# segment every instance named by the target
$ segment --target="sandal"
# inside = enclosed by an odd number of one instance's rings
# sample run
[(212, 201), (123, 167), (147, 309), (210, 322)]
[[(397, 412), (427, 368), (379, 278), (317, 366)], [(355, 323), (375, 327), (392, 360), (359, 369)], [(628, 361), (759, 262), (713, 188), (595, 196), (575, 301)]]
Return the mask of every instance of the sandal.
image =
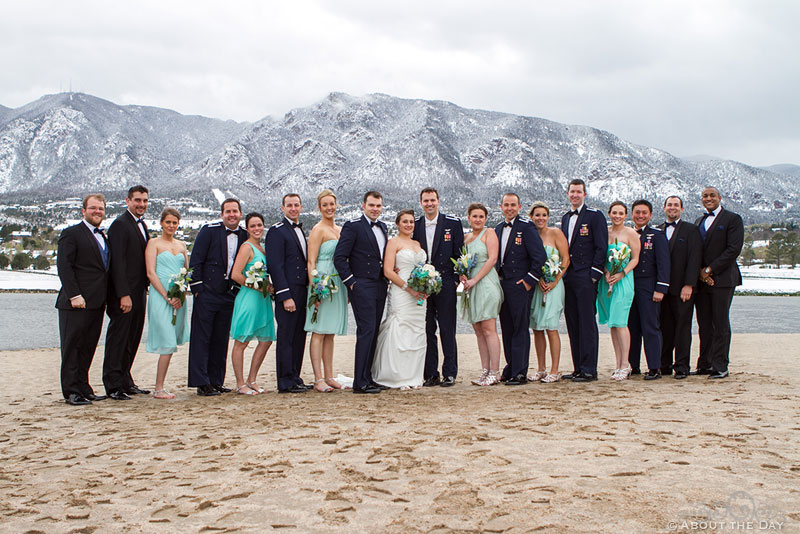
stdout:
[(175, 398), (175, 394), (171, 393), (165, 389), (156, 389), (153, 394), (153, 398), (158, 399), (173, 399)]
[(556, 374), (549, 374), (540, 381), (543, 383), (552, 383), (560, 381), (561, 376), (561, 372)]
[(528, 381), (532, 381), (534, 382), (539, 381), (546, 377), (547, 376), (547, 372), (543, 371), (537, 371), (534, 375), (530, 375), (527, 377)]
[(325, 378), (325, 383), (335, 389), (347, 389), (343, 386), (337, 381), (333, 378), (331, 377), (329, 378)]
[[(251, 388), (248, 384), (244, 384), (244, 385), (237, 387), (236, 390), (238, 394), (247, 395), (257, 395), (258, 393), (255, 389)], [(243, 387), (249, 389), (246, 391), (242, 391)]]
[(480, 386), (485, 385), (485, 383), (486, 379), (489, 373), (489, 369), (482, 369), (481, 374), (478, 379), (473, 380), (470, 382), (474, 385), (476, 385)]
[(265, 392), (263, 391), (266, 391), (255, 383), (250, 384), (252, 383), (246, 381), (245, 384), (248, 387), (252, 390), (255, 391), (260, 394)]
[(321, 382), (326, 382), (326, 379), (322, 378), (322, 379), (315, 380), (314, 383), (313, 389), (318, 392), (326, 393), (331, 392), (335, 389), (334, 388), (327, 385), (327, 382), (325, 385), (323, 389), (320, 389), (316, 386)]
[(489, 372), (483, 384), (481, 385), (489, 386), (497, 385), (500, 381), (500, 371), (489, 371)]

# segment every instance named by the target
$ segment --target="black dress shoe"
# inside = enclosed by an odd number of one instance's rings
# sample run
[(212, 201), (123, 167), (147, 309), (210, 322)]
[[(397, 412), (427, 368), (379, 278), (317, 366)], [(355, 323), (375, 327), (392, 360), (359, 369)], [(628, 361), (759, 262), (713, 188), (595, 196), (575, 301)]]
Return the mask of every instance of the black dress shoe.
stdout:
[(524, 384), (528, 383), (527, 375), (523, 374), (518, 374), (505, 382), (505, 385), (508, 386), (525, 385)]
[(73, 393), (69, 395), (69, 397), (65, 399), (66, 404), (77, 406), (90, 405), (91, 401), (82, 395)]
[(441, 381), (440, 386), (443, 387), (450, 387), (454, 385), (455, 385), (455, 377), (450, 376), (447, 376)]
[(391, 389), (390, 386), (383, 385), (376, 382), (371, 382), (370, 387), (377, 388), (383, 391), (383, 390), (387, 390)]
[(202, 396), (216, 396), (221, 395), (219, 391), (211, 385), (204, 385), (197, 388), (197, 395)]
[(641, 370), (637, 368), (632, 368), (630, 374), (631, 375), (641, 375)]
[(580, 373), (573, 378), (573, 382), (586, 382), (595, 381), (597, 380), (597, 376), (592, 375), (584, 373)]
[(711, 375), (713, 371), (710, 369), (696, 369), (695, 371), (691, 371), (689, 374), (694, 376), (699, 375)]
[(573, 372), (562, 376), (562, 379), (572, 380), (581, 373), (578, 371), (573, 371)]
[(142, 389), (135, 385), (134, 385), (125, 391), (129, 395), (134, 395), (138, 394), (147, 395), (151, 393), (151, 391), (144, 389)]
[(221, 385), (212, 385), (212, 386), (217, 392), (222, 393), (228, 393), (232, 391), (230, 388), (225, 387)]
[(710, 379), (721, 379), (729, 377), (729, 373), (726, 369), (726, 371), (717, 372), (713, 372), (707, 377)]
[(110, 393), (108, 397), (114, 400), (130, 400), (131, 398), (130, 396), (123, 391), (119, 390), (111, 393)]
[(662, 377), (660, 370), (656, 369), (654, 370), (649, 370), (645, 376), (644, 375), (644, 380), (652, 380), (661, 379)]
[(377, 394), (382, 392), (381, 387), (370, 385), (362, 388), (353, 388), (353, 394)]
[(430, 387), (439, 385), (441, 383), (441, 379), (437, 376), (433, 377), (431, 377), (427, 379), (423, 382), (423, 386), (426, 387)]
[(689, 376), (688, 373), (681, 371), (676, 371), (674, 375), (674, 378), (677, 379), (684, 379), (688, 377)]
[(84, 397), (90, 401), (100, 401), (104, 400), (108, 397), (104, 395), (97, 395), (93, 393)]
[(308, 390), (304, 385), (296, 384), (287, 389), (280, 390), (277, 392), (282, 393), (306, 393)]

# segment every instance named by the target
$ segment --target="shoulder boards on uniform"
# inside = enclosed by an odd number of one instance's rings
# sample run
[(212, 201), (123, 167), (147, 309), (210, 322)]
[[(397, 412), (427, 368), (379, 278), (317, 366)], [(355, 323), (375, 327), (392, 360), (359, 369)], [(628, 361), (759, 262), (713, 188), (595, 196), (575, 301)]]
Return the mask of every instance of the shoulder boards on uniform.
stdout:
[(461, 222), (459, 218), (451, 215), (445, 215), (445, 218), (454, 221)]
[(587, 211), (598, 212), (599, 212), (599, 210), (595, 208), (587, 207), (586, 206)]
[(206, 226), (210, 228), (217, 227), (222, 225), (222, 223), (218, 221), (219, 222), (208, 223)]
[(284, 223), (282, 221), (277, 223), (276, 223), (272, 225), (272, 228), (278, 228), (282, 226), (283, 226)]
[(361, 219), (361, 217), (357, 217), (359, 218), (352, 219), (347, 222), (350, 222), (355, 223), (360, 221)]
[(651, 230), (659, 232), (663, 232), (663, 230), (657, 227), (651, 226), (650, 229)]
[(519, 216), (518, 218), (520, 222), (527, 223), (531, 223), (530, 219), (527, 218), (522, 216)]

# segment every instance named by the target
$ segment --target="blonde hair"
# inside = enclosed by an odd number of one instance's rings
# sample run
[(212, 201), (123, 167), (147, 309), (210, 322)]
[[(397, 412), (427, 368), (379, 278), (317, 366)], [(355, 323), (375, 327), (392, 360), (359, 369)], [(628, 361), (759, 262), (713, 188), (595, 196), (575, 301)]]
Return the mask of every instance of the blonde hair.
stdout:
[(549, 217), (550, 213), (550, 210), (548, 205), (542, 201), (537, 201), (532, 204), (532, 205), (529, 212), (529, 217), (533, 217), (534, 212), (536, 208), (541, 208), (545, 209)]
[(331, 196), (333, 197), (337, 204), (338, 204), (338, 199), (335, 193), (330, 189), (326, 188), (317, 195), (318, 207), (320, 207), (321, 201), (324, 197)]

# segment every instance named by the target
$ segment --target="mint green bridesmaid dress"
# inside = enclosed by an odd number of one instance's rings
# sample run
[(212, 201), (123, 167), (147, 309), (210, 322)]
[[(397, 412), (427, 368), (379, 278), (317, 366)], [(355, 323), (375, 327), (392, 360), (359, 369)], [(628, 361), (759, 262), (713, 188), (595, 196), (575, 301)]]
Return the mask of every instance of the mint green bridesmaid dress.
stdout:
[[(530, 327), (534, 330), (558, 330), (560, 317), (564, 308), (565, 296), (565, 292), (563, 281), (559, 280), (558, 284), (548, 293), (543, 306), (542, 301), (544, 295), (538, 284), (536, 285), (531, 305), (531, 310)], [(544, 247), (548, 258), (555, 254), (560, 259), (557, 248), (549, 246)]]
[[(163, 355), (175, 353), (178, 346), (185, 344), (189, 339), (189, 329), (186, 316), (186, 303), (176, 311), (176, 324), (172, 326), (173, 308), (151, 285), (147, 302), (148, 335), (145, 345), (146, 352)], [(174, 255), (168, 251), (164, 251), (156, 256), (156, 274), (165, 290), (169, 292), (170, 284), (170, 278), (178, 273), (185, 265), (185, 258), (183, 254)]]
[[(466, 307), (464, 296), (459, 297), (459, 305), (460, 315), (463, 320), (471, 324), (490, 319), (497, 318), (503, 301), (503, 292), (496, 269), (492, 268), (476, 285), (469, 290), (469, 308)], [(476, 253), (476, 264), (469, 275), (473, 276), (478, 273), (488, 260), (488, 251), (485, 244), (480, 240), (487, 230), (485, 227), (478, 236), (466, 246), (467, 253)]]
[[(307, 309), (304, 329), (308, 332), (323, 334), (345, 335), (347, 331), (348, 315), (347, 303), (348, 305), (347, 289), (338, 276), (333, 279), (338, 289), (337, 293), (333, 294), (331, 299), (326, 299), (320, 302), (316, 321), (312, 323), (313, 308)], [(316, 270), (321, 274), (338, 274), (333, 264), (333, 256), (338, 240), (328, 240), (321, 245), (316, 264)]]
[[(627, 327), (629, 313), (634, 297), (634, 277), (632, 271), (613, 286), (613, 290), (609, 298), (608, 293), (608, 284), (603, 276), (598, 284), (598, 292), (596, 303), (599, 324), (606, 324), (610, 327)], [(609, 244), (606, 257), (608, 258), (613, 251), (618, 248), (627, 247), (625, 243), (613, 243)], [(623, 268), (630, 262), (630, 254), (623, 263)], [(610, 270), (611, 264), (607, 260), (605, 268)]]
[[(231, 324), (230, 337), (240, 342), (248, 342), (255, 339), (259, 342), (275, 341), (275, 328), (273, 318), (272, 296), (264, 296), (262, 292), (248, 287), (242, 286), (236, 296)], [(258, 261), (262, 262), (266, 269), (266, 259), (264, 254), (251, 244), (247, 243), (252, 249), (253, 257), (242, 270), (243, 275)]]

